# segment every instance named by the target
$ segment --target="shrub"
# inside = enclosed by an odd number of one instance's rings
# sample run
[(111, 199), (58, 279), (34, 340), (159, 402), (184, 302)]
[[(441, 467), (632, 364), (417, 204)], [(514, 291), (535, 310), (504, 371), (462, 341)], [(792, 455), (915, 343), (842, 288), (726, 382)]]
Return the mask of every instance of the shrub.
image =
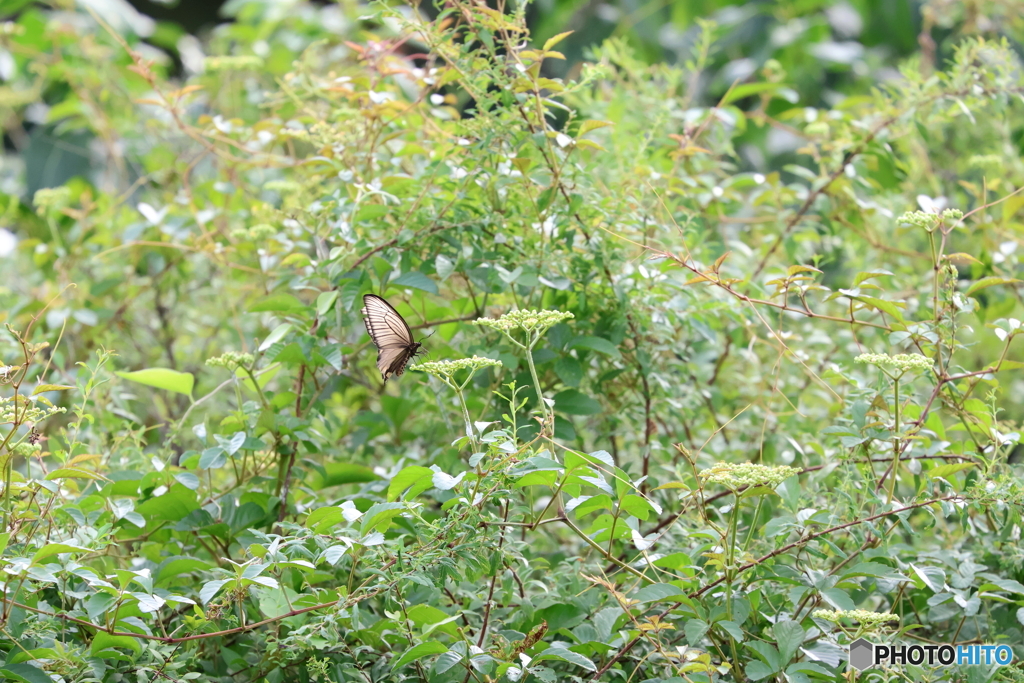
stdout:
[[(27, 8), (3, 30), (7, 83), (0, 95), (25, 172), (4, 172), (4, 216), (18, 244), (3, 260), (0, 452), (4, 461), (2, 674), (15, 680), (194, 680), (667, 681), (836, 679), (852, 639), (1009, 643), (1024, 657), (1019, 442), (1019, 289), (1021, 65), (1006, 40), (958, 34), (942, 47), (940, 66), (919, 55), (877, 88), (839, 73), (846, 99), (808, 88), (832, 77), (804, 58), (836, 48), (818, 29), (774, 50), (742, 83), (720, 83), (729, 70), (716, 46), (729, 32), (702, 22), (684, 64), (646, 64), (628, 39), (611, 38), (557, 79), (564, 33), (531, 44), (523, 6), (505, 11), (453, 1), (433, 16), (399, 8), (241, 2), (206, 42), (180, 41), (180, 74), (161, 50), (178, 36), (140, 20), (111, 25), (95, 13)], [(364, 292), (387, 296), (431, 354), (381, 388), (359, 312)], [(1014, 667), (966, 667), (953, 674), (972, 681), (1021, 676)], [(905, 675), (931, 680), (944, 672), (910, 667)], [(820, 10), (807, 10), (806, 26), (824, 26)]]

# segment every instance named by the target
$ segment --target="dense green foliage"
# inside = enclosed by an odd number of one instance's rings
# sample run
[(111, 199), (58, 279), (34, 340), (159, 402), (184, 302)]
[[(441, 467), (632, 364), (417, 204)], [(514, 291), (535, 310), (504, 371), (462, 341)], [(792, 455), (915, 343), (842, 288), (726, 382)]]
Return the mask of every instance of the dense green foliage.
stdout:
[[(1024, 408), (1019, 350), (1024, 120), (1019, 4), (934, 2), (921, 7), (921, 36), (870, 14), (889, 3), (672, 4), (656, 31), (635, 15), (602, 43), (565, 33), (585, 11), (581, 2), (495, 8), (455, 0), (438, 10), (238, 0), (231, 19), (201, 41), (131, 15), (28, 6), (2, 26), (0, 102), (7, 137), (0, 205), (0, 458), (4, 462), (0, 674), (12, 680), (39, 681), (673, 681), (833, 680), (847, 675), (844, 647), (863, 634), (880, 641), (1008, 643), (1024, 658), (1023, 481), (1014, 457)], [(382, 388), (359, 310), (369, 291), (394, 302), (430, 354)], [(1024, 680), (1018, 665), (863, 672), (869, 680)]]

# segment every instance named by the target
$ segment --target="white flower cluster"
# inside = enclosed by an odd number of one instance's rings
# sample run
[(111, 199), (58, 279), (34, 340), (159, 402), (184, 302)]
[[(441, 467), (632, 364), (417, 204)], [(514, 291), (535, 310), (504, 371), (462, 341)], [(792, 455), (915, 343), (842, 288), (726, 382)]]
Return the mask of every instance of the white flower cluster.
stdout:
[(812, 617), (835, 623), (839, 623), (842, 618), (853, 620), (863, 625), (877, 626), (893, 622), (897, 622), (901, 619), (898, 615), (887, 612), (874, 612), (866, 610), (827, 610), (821, 609), (813, 612)]
[(743, 487), (764, 486), (774, 488), (793, 475), (799, 473), (800, 469), (787, 466), (769, 466), (752, 463), (728, 463), (722, 462), (702, 471), (697, 475), (708, 483), (720, 483), (733, 491)]
[(546, 310), (541, 311), (529, 310), (515, 310), (505, 314), (497, 319), (483, 318), (474, 321), (474, 324), (492, 328), (504, 332), (519, 328), (529, 332), (535, 331), (542, 332), (555, 325), (566, 320), (574, 318), (572, 312), (566, 312)]
[(932, 360), (920, 354), (899, 354), (891, 356), (887, 354), (865, 353), (856, 357), (854, 362), (871, 364), (884, 369), (892, 369), (902, 373), (915, 370), (925, 371), (931, 369), (933, 365)]
[(451, 378), (457, 371), (468, 369), (474, 372), (485, 367), (502, 367), (501, 361), (480, 357), (475, 355), (471, 358), (465, 358), (456, 360), (430, 361), (418, 364), (410, 368), (410, 370), (424, 372), (444, 379)]

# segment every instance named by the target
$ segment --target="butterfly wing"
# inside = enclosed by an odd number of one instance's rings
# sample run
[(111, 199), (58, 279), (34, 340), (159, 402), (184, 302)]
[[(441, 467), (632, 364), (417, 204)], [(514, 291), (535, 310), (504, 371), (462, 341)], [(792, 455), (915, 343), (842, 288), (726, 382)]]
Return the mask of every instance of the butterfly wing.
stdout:
[(392, 376), (401, 376), (403, 373), (408, 362), (415, 354), (413, 350), (407, 347), (401, 348), (394, 347), (389, 349), (381, 350), (378, 355), (377, 365), (385, 381)]
[(385, 382), (392, 376), (400, 376), (404, 371), (407, 364), (420, 347), (419, 343), (414, 342), (411, 330), (402, 316), (385, 300), (377, 295), (368, 294), (364, 296), (364, 307), (361, 311), (367, 331), (378, 350), (377, 366)]

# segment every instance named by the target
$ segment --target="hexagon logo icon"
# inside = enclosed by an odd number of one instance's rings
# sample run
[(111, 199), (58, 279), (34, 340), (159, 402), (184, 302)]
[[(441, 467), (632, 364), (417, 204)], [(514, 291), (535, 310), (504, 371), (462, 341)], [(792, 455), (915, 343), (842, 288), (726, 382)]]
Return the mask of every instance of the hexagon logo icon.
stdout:
[(860, 671), (873, 667), (874, 662), (874, 644), (863, 638), (859, 638), (850, 644), (849, 653), (849, 665)]

